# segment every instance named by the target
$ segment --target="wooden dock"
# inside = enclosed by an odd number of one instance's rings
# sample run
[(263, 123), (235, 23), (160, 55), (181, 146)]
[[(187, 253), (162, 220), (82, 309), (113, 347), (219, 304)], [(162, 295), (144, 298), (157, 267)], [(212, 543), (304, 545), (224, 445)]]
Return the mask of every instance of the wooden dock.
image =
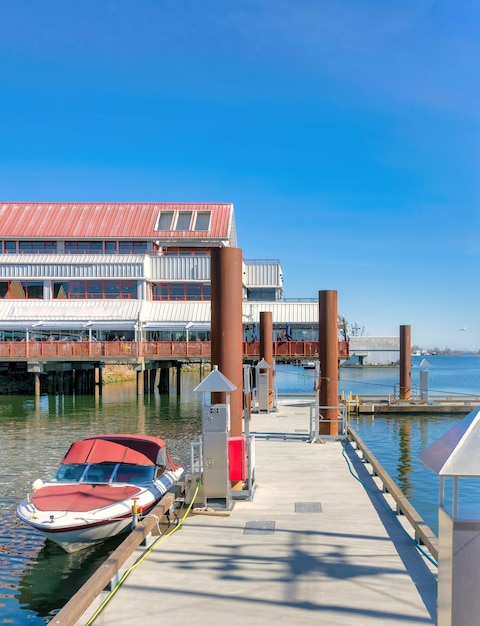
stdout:
[[(249, 426), (256, 439), (256, 489), (253, 499), (237, 501), (232, 510), (222, 515), (189, 515), (180, 530), (163, 541), (130, 574), (92, 623), (92, 617), (102, 602), (108, 600), (108, 591), (99, 591), (89, 607), (75, 623), (79, 626), (124, 626), (137, 622), (156, 623), (170, 611), (177, 622), (199, 626), (210, 626), (212, 621), (237, 626), (249, 623), (275, 626), (279, 623), (345, 625), (415, 625), (434, 624), (436, 617), (436, 566), (414, 545), (415, 532), (406, 516), (395, 516), (395, 504), (358, 450), (347, 441), (331, 440), (321, 443), (308, 443), (308, 402), (282, 401), (275, 412), (254, 415)], [(144, 556), (144, 549), (137, 548), (119, 568), (119, 575)], [(70, 626), (60, 613), (51, 620), (53, 625)]]

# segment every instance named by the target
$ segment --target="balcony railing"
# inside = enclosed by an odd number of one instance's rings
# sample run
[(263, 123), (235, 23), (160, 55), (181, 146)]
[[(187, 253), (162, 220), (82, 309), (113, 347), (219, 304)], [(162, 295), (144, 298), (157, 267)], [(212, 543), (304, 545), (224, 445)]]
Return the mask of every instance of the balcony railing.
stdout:
[[(19, 358), (76, 359), (96, 359), (109, 358), (114, 359), (142, 357), (168, 359), (193, 357), (206, 358), (211, 357), (211, 343), (207, 341), (112, 341), (104, 342), (94, 341), (90, 342), (86, 341), (79, 342), (73, 341), (17, 341), (15, 342), (0, 342), (0, 357), (12, 359)], [(314, 341), (285, 341), (281, 342), (273, 342), (273, 357), (284, 359), (310, 358), (318, 356), (318, 343)], [(259, 357), (260, 351), (260, 342), (243, 342), (243, 357)], [(349, 344), (345, 341), (339, 341), (339, 357), (348, 359), (349, 353)]]

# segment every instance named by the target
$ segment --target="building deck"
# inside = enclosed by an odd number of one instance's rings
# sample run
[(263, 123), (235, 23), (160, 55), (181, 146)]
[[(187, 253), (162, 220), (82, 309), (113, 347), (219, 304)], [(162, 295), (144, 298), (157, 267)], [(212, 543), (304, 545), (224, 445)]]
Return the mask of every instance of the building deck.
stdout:
[[(228, 515), (190, 515), (179, 530), (156, 547), (128, 577), (94, 622), (95, 626), (157, 623), (166, 619), (197, 626), (258, 624), (269, 625), (288, 623), (297, 625), (319, 623), (331, 626), (434, 624), (436, 612), (436, 567), (421, 554), (391, 513), (380, 504), (381, 492), (349, 442), (308, 443), (308, 406), (300, 401), (283, 400), (275, 412), (257, 414), (252, 417), (250, 430), (256, 434), (256, 488), (253, 500), (237, 501)], [(107, 593), (103, 591), (76, 625), (84, 626)], [(125, 565), (130, 565), (144, 553), (138, 549)]]

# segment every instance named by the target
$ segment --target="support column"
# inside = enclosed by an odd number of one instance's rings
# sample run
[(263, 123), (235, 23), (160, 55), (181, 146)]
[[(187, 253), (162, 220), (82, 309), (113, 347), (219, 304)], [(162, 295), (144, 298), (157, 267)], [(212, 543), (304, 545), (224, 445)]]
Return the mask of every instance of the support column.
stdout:
[(264, 359), (269, 364), (270, 368), (266, 370), (268, 377), (268, 405), (269, 409), (273, 409), (273, 331), (272, 312), (260, 312), (260, 333), (259, 354), (260, 360)]
[(169, 394), (170, 390), (170, 369), (167, 367), (163, 367), (160, 369), (160, 373), (159, 390), (160, 394)]
[(143, 372), (140, 370), (136, 372), (136, 389), (137, 395), (141, 395), (143, 392), (142, 376)]
[(40, 379), (40, 375), (39, 373), (35, 373), (33, 374), (34, 378), (34, 393), (35, 397), (40, 397), (41, 391)]
[(177, 362), (176, 369), (176, 390), (177, 396), (181, 396), (181, 364)]
[[(217, 365), (220, 372), (236, 386), (236, 390), (230, 394), (230, 435), (234, 437), (243, 436), (243, 396), (242, 313), (242, 251), (238, 248), (213, 248), (211, 252), (211, 366)], [(212, 392), (210, 401), (214, 404), (226, 402), (225, 392)]]
[(156, 380), (157, 372), (157, 368), (152, 368), (150, 371), (150, 378), (149, 391), (150, 395), (153, 395), (154, 393), (155, 384)]
[(408, 400), (411, 396), (411, 326), (407, 325), (400, 326), (400, 400)]
[[(321, 407), (338, 407), (338, 314), (337, 291), (331, 290), (319, 291), (319, 338), (320, 384), (319, 402)], [(338, 435), (338, 408), (321, 409), (320, 412), (323, 417), (319, 424), (319, 433), (327, 435)]]

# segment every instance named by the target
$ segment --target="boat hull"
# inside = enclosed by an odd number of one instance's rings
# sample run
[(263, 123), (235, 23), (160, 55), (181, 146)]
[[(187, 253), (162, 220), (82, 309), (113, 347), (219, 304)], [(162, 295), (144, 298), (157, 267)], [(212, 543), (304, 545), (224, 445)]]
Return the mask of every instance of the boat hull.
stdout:
[[(184, 471), (180, 469), (165, 474), (148, 488), (144, 486), (133, 489), (131, 485), (118, 486), (108, 485), (84, 485), (82, 493), (78, 484), (62, 485), (47, 483), (36, 491), (32, 498), (27, 498), (17, 506), (17, 515), (22, 521), (44, 537), (56, 543), (69, 554), (128, 531), (133, 528), (136, 521), (146, 515), (176, 483)], [(70, 501), (75, 494), (76, 510), (72, 507), (68, 509), (60, 507), (62, 503)], [(97, 503), (94, 509), (88, 511), (83, 503), (89, 498)], [(122, 500), (118, 500), (119, 495), (124, 493), (128, 489), (128, 497)], [(84, 498), (78, 498), (79, 492)], [(103, 506), (109, 500), (111, 504)]]

